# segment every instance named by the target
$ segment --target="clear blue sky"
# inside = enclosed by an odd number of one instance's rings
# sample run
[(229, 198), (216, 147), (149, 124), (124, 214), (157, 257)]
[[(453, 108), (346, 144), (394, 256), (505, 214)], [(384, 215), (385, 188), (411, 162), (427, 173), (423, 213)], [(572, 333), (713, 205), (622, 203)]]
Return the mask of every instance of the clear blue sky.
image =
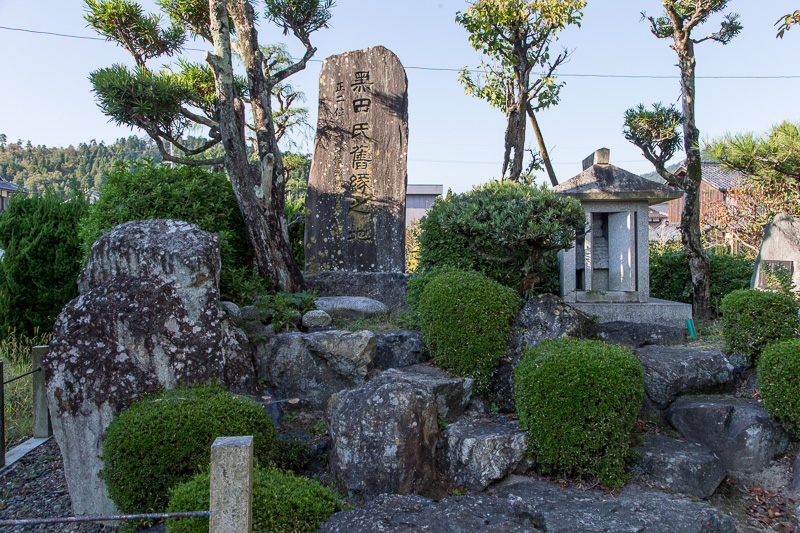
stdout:
[[(412, 67), (453, 69), (478, 66), (481, 57), (470, 48), (465, 31), (454, 22), (456, 12), (467, 9), (467, 0), (338, 0), (329, 28), (312, 36), (317, 60), (346, 51), (382, 44), (394, 52), (407, 68), (410, 104), (409, 183), (441, 183), (458, 193), (499, 175), (505, 124), (503, 114), (482, 101), (465, 95), (454, 71), (424, 70)], [(570, 61), (559, 70), (565, 84), (559, 105), (540, 113), (540, 123), (560, 182), (580, 172), (580, 161), (598, 147), (610, 147), (612, 163), (637, 173), (649, 173), (653, 167), (620, 135), (624, 110), (639, 103), (678, 102), (680, 94), (675, 55), (666, 41), (654, 38), (640, 16), (640, 9), (656, 15), (662, 10), (660, 0), (589, 0), (582, 27), (565, 31), (558, 44), (574, 50)], [(132, 133), (130, 129), (115, 127), (96, 107), (87, 77), (91, 71), (119, 61), (131, 65), (132, 59), (114, 44), (0, 29), (1, 68), (0, 95), (0, 129), (11, 141), (30, 140), (36, 145), (65, 146), (95, 139), (109, 142)], [(740, 13), (744, 31), (727, 47), (710, 41), (697, 46), (698, 76), (799, 76), (787, 79), (699, 79), (697, 83), (698, 126), (704, 138), (739, 131), (763, 131), (781, 120), (800, 120), (798, 97), (800, 93), (800, 27), (788, 32), (783, 40), (775, 39), (775, 20), (798, 7), (796, 0), (730, 0), (730, 10)], [(0, 1), (0, 26), (91, 37), (95, 37), (84, 21), (82, 0)], [(290, 80), (304, 92), (315, 125), (320, 60)], [(284, 40), (296, 56), (303, 47), (264, 22), (260, 34), (263, 45)], [(584, 75), (623, 75), (669, 77), (657, 78), (588, 77)], [(310, 152), (314, 140), (297, 138), (301, 150)], [(145, 9), (155, 10), (154, 0), (144, 0)], [(530, 146), (537, 144), (529, 129), (527, 141)], [(191, 59), (202, 60), (201, 53), (190, 53)], [(205, 42), (188, 46), (206, 48)]]

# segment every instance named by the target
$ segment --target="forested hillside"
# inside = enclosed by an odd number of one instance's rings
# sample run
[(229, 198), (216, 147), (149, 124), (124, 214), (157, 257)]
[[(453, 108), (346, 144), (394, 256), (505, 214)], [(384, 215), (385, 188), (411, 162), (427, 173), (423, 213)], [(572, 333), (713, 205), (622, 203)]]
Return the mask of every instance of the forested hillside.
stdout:
[[(99, 189), (103, 178), (117, 161), (151, 159), (156, 163), (162, 160), (152, 140), (133, 136), (118, 139), (115, 143), (107, 145), (103, 142), (98, 143), (94, 140), (65, 148), (52, 148), (41, 145), (35, 146), (29, 141), (5, 142), (5, 136), (0, 134), (0, 178), (27, 188), (31, 192), (40, 193), (49, 185), (53, 186), (58, 193), (66, 194), (75, 186), (84, 189)], [(292, 171), (289, 176), (289, 190), (304, 191), (304, 184), (307, 183), (310, 160), (308, 156), (294, 154), (290, 156), (286, 155), (285, 163)], [(202, 146), (207, 140), (190, 136), (184, 143), (188, 147)]]

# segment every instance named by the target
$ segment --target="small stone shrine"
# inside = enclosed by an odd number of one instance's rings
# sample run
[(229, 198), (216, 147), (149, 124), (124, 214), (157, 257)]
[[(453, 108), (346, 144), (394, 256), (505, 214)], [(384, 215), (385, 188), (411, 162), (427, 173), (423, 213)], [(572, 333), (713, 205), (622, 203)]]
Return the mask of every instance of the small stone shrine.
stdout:
[(777, 269), (783, 269), (786, 276), (791, 276), (793, 287), (800, 287), (800, 219), (796, 219), (785, 213), (780, 213), (764, 228), (764, 236), (761, 248), (755, 264), (754, 273), (751, 280), (751, 287), (763, 290), (772, 290), (777, 289), (776, 280)]
[(408, 110), (407, 80), (403, 66), (391, 51), (380, 46), (329, 57), (324, 62), (320, 76), (318, 122), (306, 204), (305, 258), (307, 274), (329, 271), (364, 272), (404, 272), (405, 200), (407, 173)]
[(686, 319), (691, 319), (691, 306), (652, 298), (649, 294), (649, 245), (648, 206), (678, 198), (684, 194), (680, 190), (645, 179), (610, 164), (610, 151), (604, 148), (597, 151), (583, 162), (583, 172), (554, 188), (555, 192), (572, 196), (580, 200), (586, 214), (587, 233), (576, 240), (575, 247), (559, 254), (561, 295), (566, 302), (589, 314), (599, 316), (601, 322), (620, 321), (663, 324), (684, 327)]

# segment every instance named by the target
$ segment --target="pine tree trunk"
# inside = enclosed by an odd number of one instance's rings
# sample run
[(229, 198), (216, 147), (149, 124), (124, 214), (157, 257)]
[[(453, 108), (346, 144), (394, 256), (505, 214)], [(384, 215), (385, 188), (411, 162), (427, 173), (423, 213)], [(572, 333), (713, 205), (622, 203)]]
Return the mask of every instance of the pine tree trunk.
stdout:
[(684, 146), (687, 159), (687, 170), (683, 185), (684, 193), (684, 206), (680, 228), (683, 244), (688, 260), (692, 279), (693, 299), (693, 316), (705, 319), (710, 317), (710, 261), (702, 246), (700, 225), (699, 221), (701, 204), (700, 189), (702, 178), (702, 169), (699, 142), (700, 135), (695, 123), (695, 60), (693, 42), (687, 36), (679, 46), (676, 41), (676, 47), (680, 60), (684, 122)]
[[(270, 89), (264, 78), (253, 20), (252, 6), (243, 0), (229, 0), (230, 14), (226, 8), (226, 0), (211, 0), (211, 31), (214, 42), (214, 54), (207, 54), (207, 60), (214, 72), (218, 102), (220, 131), (225, 152), (225, 166), (246, 225), (259, 273), (268, 280), (272, 291), (296, 292), (302, 288), (303, 280), (299, 270), (291, 255), (285, 218), (284, 182), (281, 159), (271, 118)], [(236, 95), (233, 75), (229, 20), (229, 15), (234, 22), (239, 40), (239, 52), (247, 70), (252, 98), (252, 109), (256, 124), (260, 163), (251, 163), (247, 156), (243, 103)]]

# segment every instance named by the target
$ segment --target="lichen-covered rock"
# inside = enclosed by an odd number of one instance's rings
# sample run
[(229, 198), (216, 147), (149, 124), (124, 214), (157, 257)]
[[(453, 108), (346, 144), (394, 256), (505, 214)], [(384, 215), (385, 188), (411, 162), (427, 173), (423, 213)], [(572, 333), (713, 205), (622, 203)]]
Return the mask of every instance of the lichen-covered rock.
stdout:
[(417, 366), (402, 370), (390, 369), (357, 389), (337, 393), (331, 397), (327, 412), (328, 426), (332, 440), (332, 448), (329, 456), (331, 472), (347, 490), (368, 498), (384, 493), (406, 494), (423, 492), (430, 488), (436, 478), (435, 451), (439, 430), (438, 420), (440, 416), (446, 421), (452, 421), (463, 413), (469, 403), (472, 390), (472, 380), (451, 378), (436, 369)]
[(596, 322), (589, 316), (566, 303), (559, 297), (549, 294), (545, 294), (534, 297), (527, 301), (518, 315), (507, 346), (507, 356), (501, 359), (497, 369), (491, 379), (487, 396), (487, 401), (502, 412), (514, 413), (513, 384), (513, 372), (520, 361), (524, 348), (536, 346), (546, 339), (577, 338), (597, 338), (598, 328)]
[(511, 473), (525, 473), (533, 467), (535, 463), (526, 455), (526, 432), (520, 428), (517, 421), (501, 415), (463, 418), (452, 424), (448, 425), (443, 434), (442, 460), (444, 473), (454, 486), (462, 485), (470, 490), (483, 491), (492, 483), (501, 480)]
[(754, 400), (709, 397), (701, 398), (678, 399), (670, 407), (667, 414), (670, 424), (688, 440), (704, 444), (721, 460), (728, 471), (741, 472), (756, 472), (769, 465), (772, 459), (786, 451), (790, 441), (788, 434), (770, 417), (762, 405)]
[(80, 295), (63, 309), (56, 322), (53, 340), (45, 361), (48, 401), (55, 435), (63, 454), (65, 471), (75, 515), (113, 515), (115, 510), (100, 476), (102, 437), (115, 412), (120, 412), (142, 395), (181, 384), (190, 385), (218, 380), (233, 390), (254, 391), (256, 384), (252, 356), (241, 333), (229, 326), (219, 305), (219, 238), (214, 234), (202, 231), (195, 225), (173, 220), (149, 220), (122, 224), (100, 238), (93, 246), (79, 280)]
[(726, 471), (721, 461), (703, 444), (681, 441), (660, 435), (649, 435), (641, 447), (635, 448), (638, 455), (633, 468), (643, 474), (648, 482), (657, 486), (666, 488), (672, 491), (700, 498), (709, 498), (725, 477)]
[(647, 346), (635, 351), (644, 369), (645, 383), (645, 394), (643, 406), (646, 410), (664, 410), (680, 395), (714, 392), (728, 390), (733, 388), (735, 377), (735, 368), (726, 355), (718, 351), (670, 348), (658, 346)]
[(341, 296), (339, 297), (320, 297), (315, 300), (317, 309), (324, 311), (333, 318), (354, 319), (367, 319), (388, 314), (389, 310), (387, 306), (376, 300), (364, 297), (360, 297)]
[(436, 502), (419, 496), (382, 495), (361, 508), (335, 513), (318, 529), (322, 533), (401, 533), (421, 531), (430, 533), (483, 532), (495, 533), (541, 531), (556, 533), (646, 532), (651, 533), (734, 533), (736, 529), (734, 520), (705, 503), (651, 489), (628, 486), (617, 497), (598, 490), (564, 489), (541, 480), (525, 479), (495, 490), (493, 495), (483, 494), (445, 498)]
[(416, 330), (397, 330), (377, 334), (377, 348), (375, 362), (375, 368), (383, 370), (394, 368), (402, 368), (427, 361), (430, 357), (422, 341), (421, 332)]
[(258, 375), (279, 398), (290, 398), (297, 397), (307, 402), (315, 409), (324, 409), (331, 395), (344, 389), (352, 389), (364, 383), (373, 367), (376, 350), (376, 335), (370, 331), (352, 332), (334, 330), (309, 333), (292, 332), (274, 335), (254, 343)]
[(631, 348), (640, 348), (647, 345), (670, 346), (683, 344), (686, 340), (686, 329), (677, 327), (660, 324), (638, 323), (618, 321), (600, 323), (598, 327), (598, 338), (609, 344), (615, 344)]

